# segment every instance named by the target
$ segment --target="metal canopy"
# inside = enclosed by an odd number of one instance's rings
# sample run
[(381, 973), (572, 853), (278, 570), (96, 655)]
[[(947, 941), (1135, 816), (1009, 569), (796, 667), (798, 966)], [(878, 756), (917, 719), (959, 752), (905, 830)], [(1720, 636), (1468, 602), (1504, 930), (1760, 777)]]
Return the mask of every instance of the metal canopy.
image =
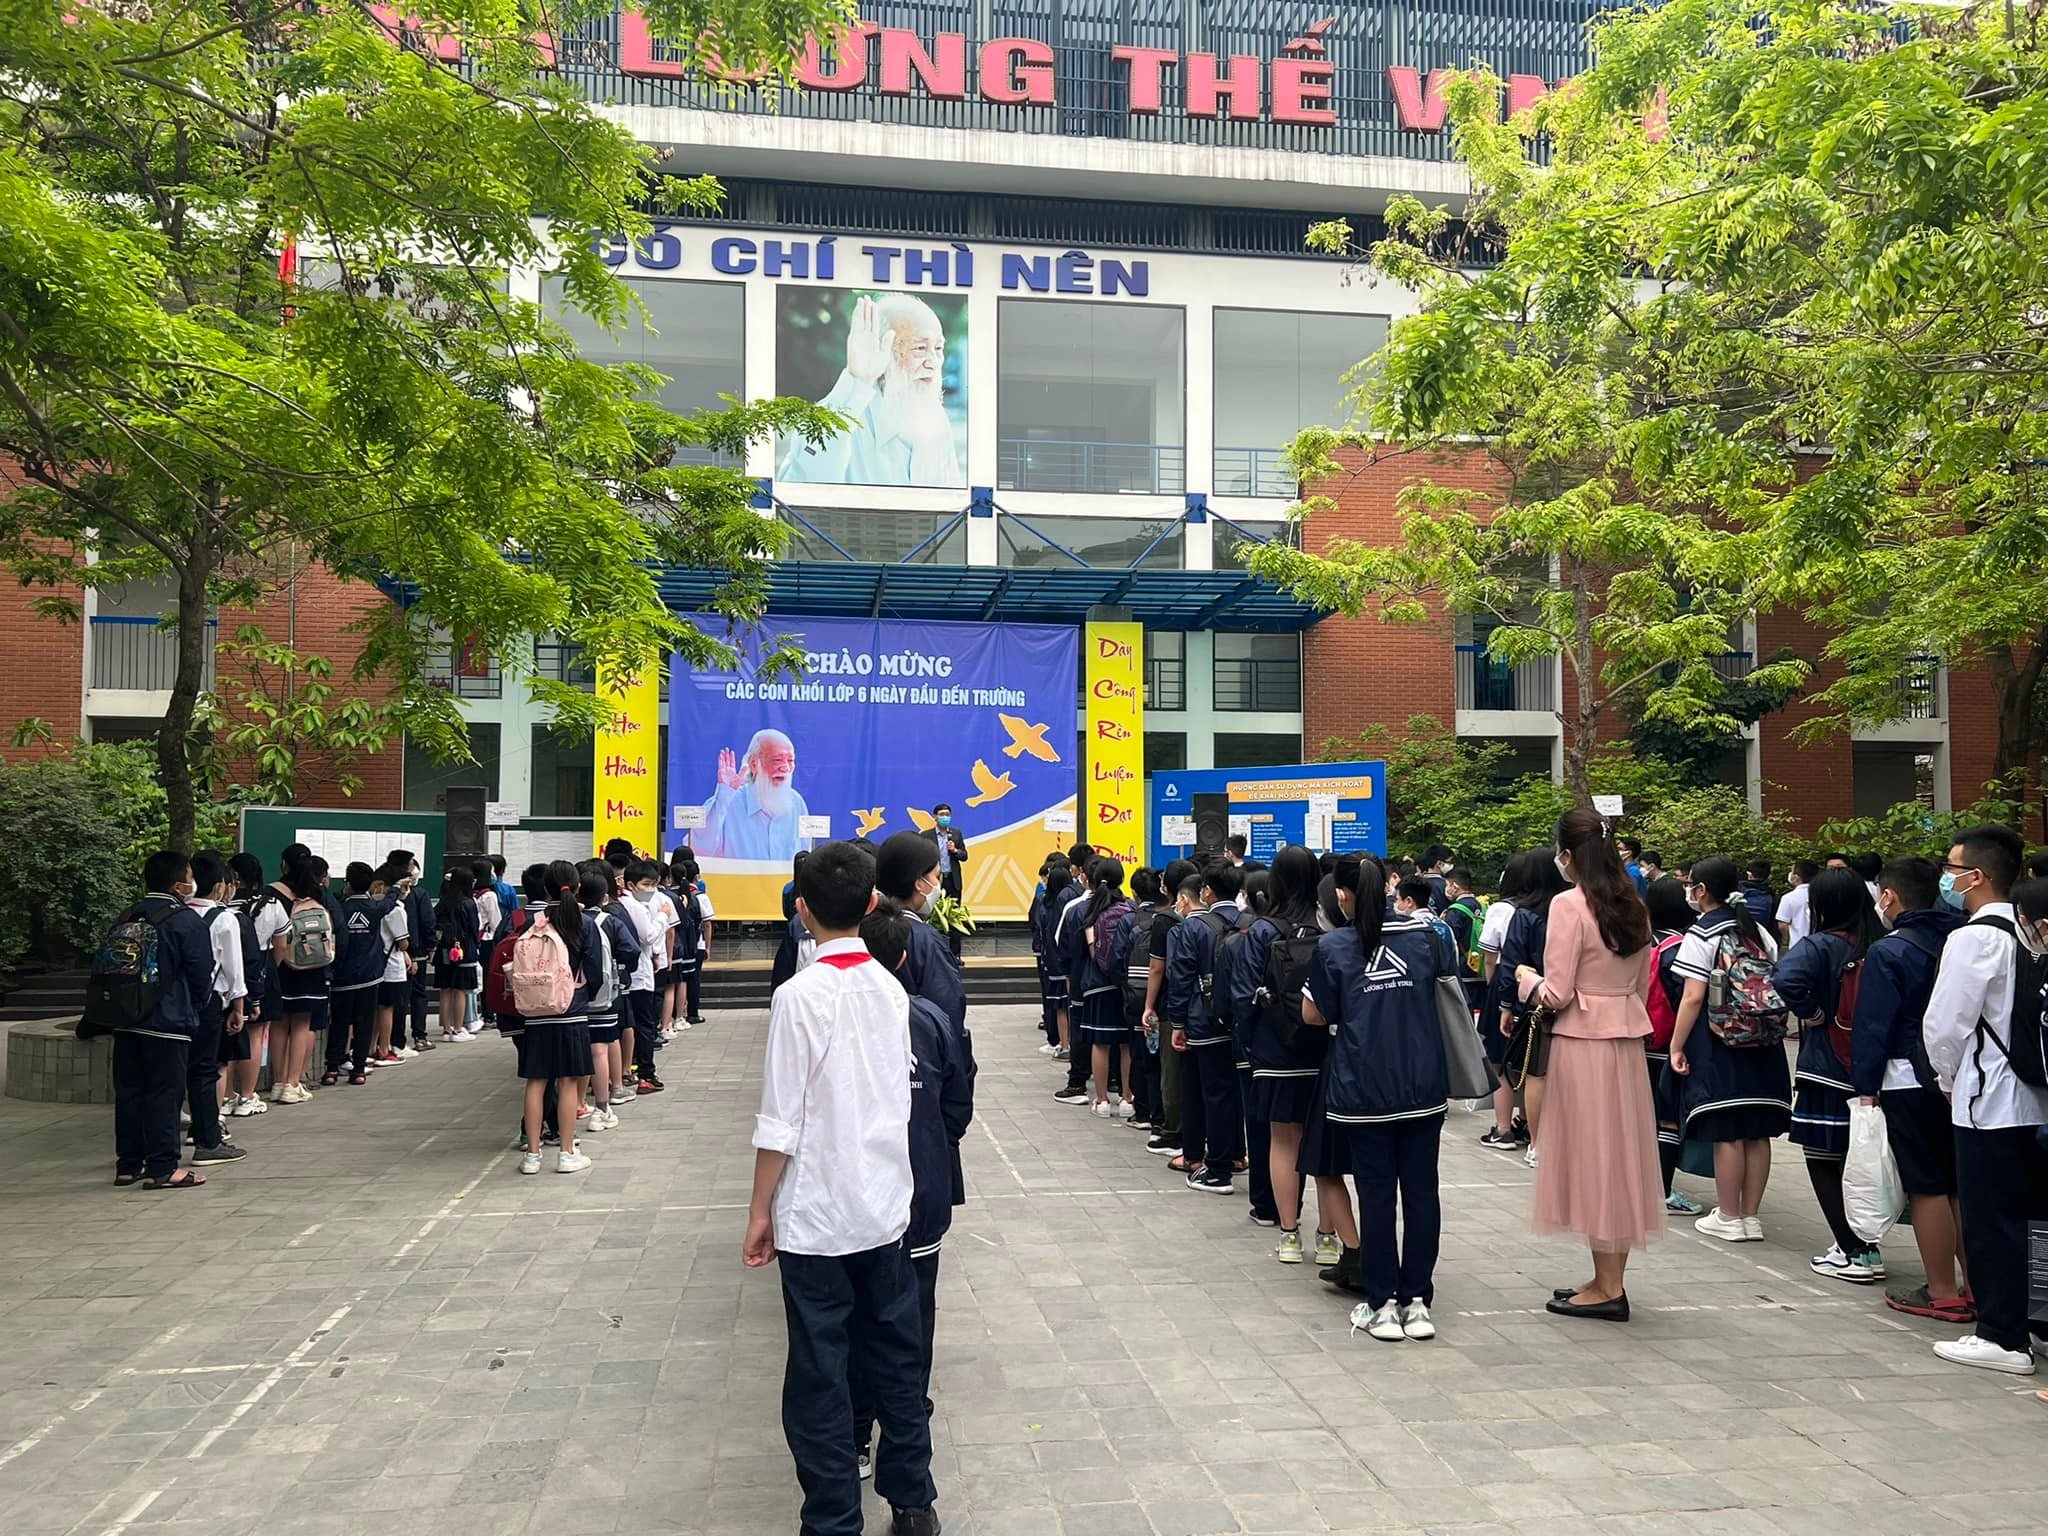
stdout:
[[(1134, 619), (1153, 629), (1299, 632), (1323, 618), (1323, 612), (1241, 571), (1193, 571), (884, 564), (838, 561), (778, 563), (771, 578), (767, 610), (778, 614), (1080, 624), (1091, 607), (1114, 603), (1130, 610)], [(663, 602), (674, 612), (693, 612), (707, 604), (717, 585), (716, 573), (673, 568), (655, 572)]]

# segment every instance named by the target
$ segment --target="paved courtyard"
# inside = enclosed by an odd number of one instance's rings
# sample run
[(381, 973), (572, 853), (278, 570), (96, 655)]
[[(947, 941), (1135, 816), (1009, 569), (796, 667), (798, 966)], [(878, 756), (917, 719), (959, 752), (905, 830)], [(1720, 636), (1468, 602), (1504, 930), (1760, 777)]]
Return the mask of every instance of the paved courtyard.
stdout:
[[(1279, 1267), (1241, 1200), (1197, 1199), (1133, 1133), (1050, 1100), (1058, 1079), (1024, 1009), (988, 1009), (974, 1015), (981, 1068), (977, 1122), (965, 1149), (970, 1195), (945, 1249), (935, 1386), (940, 1514), (954, 1536), (1194, 1536), (1210, 1533), (1431, 1532), (1706, 1536), (2048, 1530), (2048, 1415), (2025, 1382), (1940, 1365), (1926, 1347), (1940, 1333), (1805, 1269), (1826, 1238), (1796, 1157), (1783, 1156), (1765, 1208), (1769, 1242), (1728, 1249), (1680, 1228), (1631, 1274), (1637, 1320), (1624, 1327), (1564, 1322), (1540, 1310), (1551, 1285), (1583, 1278), (1584, 1254), (1526, 1233), (1527, 1170), (1476, 1145), (1480, 1120), (1454, 1110), (1444, 1148), (1446, 1227), (1434, 1344), (1387, 1344), (1348, 1335), (1346, 1305), (1305, 1266)], [(738, 1259), (765, 1012), (721, 1014), (662, 1053), (670, 1092), (632, 1105), (582, 1176), (515, 1174), (511, 1050), (489, 1037), (234, 1126), (252, 1156), (190, 1195), (112, 1189), (110, 1112), (0, 1102), (0, 1529), (13, 1533), (318, 1536), (794, 1532), (797, 1500), (778, 1421), (783, 1319), (775, 1275), (743, 1272)], [(1888, 1249), (1896, 1275), (1916, 1268), (1904, 1233)]]

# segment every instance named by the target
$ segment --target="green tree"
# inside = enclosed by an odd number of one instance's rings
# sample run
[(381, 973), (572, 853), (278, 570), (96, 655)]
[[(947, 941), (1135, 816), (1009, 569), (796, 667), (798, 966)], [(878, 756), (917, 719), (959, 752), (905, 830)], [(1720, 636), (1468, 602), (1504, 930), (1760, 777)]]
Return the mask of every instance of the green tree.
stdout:
[[(534, 9), (510, 0), (431, 0), (394, 24), (365, 4), (79, 1), (9, 8), (0, 54), (0, 406), (0, 555), (24, 580), (49, 586), (48, 611), (76, 610), (66, 588), (165, 579), (175, 592), (176, 675), (156, 745), (174, 843), (190, 848), (195, 830), (194, 724), (204, 677), (210, 611), (254, 600), (268, 559), (288, 546), (350, 578), (392, 580), (404, 598), (368, 620), (364, 654), (416, 736), (441, 755), (463, 752), (460, 714), (426, 674), (436, 635), (491, 652), (574, 727), (594, 721), (594, 698), (533, 674), (527, 636), (548, 632), (583, 646), (603, 675), (655, 663), (673, 649), (710, 664), (731, 651), (661, 605), (651, 567), (682, 564), (722, 574), (714, 611), (739, 624), (759, 615), (778, 528), (750, 510), (751, 485), (739, 471), (677, 462), (682, 446), (742, 451), (768, 433), (823, 436), (838, 418), (797, 401), (754, 402), (684, 421), (648, 403), (658, 378), (643, 368), (588, 365), (537, 306), (508, 298), (504, 275), (515, 266), (559, 272), (571, 303), (615, 325), (631, 301), (589, 242), (590, 230), (646, 231), (646, 205), (709, 208), (719, 196), (712, 182), (659, 175), (656, 156), (553, 77)], [(651, 30), (686, 63), (786, 75), (807, 38), (851, 21), (851, 0), (643, 0)], [(610, 0), (567, 0), (547, 20), (565, 38), (612, 12)], [(304, 260), (295, 284), (280, 280), (282, 251)], [(460, 61), (442, 57), (441, 38), (460, 38)]]
[[(1523, 136), (1529, 123), (1501, 121), (1499, 81), (1486, 74), (1458, 77), (1445, 91), (1457, 149), (1473, 183), (1460, 231), (1446, 213), (1400, 197), (1388, 208), (1389, 237), (1361, 254), (1378, 276), (1416, 290), (1420, 313), (1394, 323), (1386, 346), (1358, 375), (1351, 422), (1303, 431), (1289, 449), (1298, 476), (1325, 489), (1298, 509), (1310, 517), (1334, 504), (1328, 490), (1348, 473), (1338, 451), (1369, 455), (1390, 439), (1417, 450), (1473, 445), (1498, 471), (1491, 493), (1432, 479), (1430, 453), (1401, 495), (1402, 528), (1385, 548), (1339, 540), (1323, 555), (1272, 543), (1254, 554), (1252, 568), (1326, 607), (1401, 622), (1426, 621), (1431, 598), (1486, 630), (1487, 653), (1508, 665), (1561, 656), (1570, 696), (1556, 705), (1565, 735), (1565, 780), (1581, 804), (1593, 793), (1588, 770), (1623, 699), (1635, 701), (1644, 720), (1734, 730), (1713, 662), (1729, 651), (1728, 633), (1755, 606), (1760, 586), (1748, 535), (1710, 522), (1688, 488), (1641, 475), (1661, 392), (1686, 366), (1682, 340), (1652, 322), (1656, 298), (1633, 278), (1628, 229), (1585, 212), (1602, 197), (1607, 162), (1537, 164)], [(1759, 687), (1797, 687), (1804, 664), (1786, 659), (1756, 670)], [(1318, 226), (1311, 243), (1333, 252), (1352, 249), (1348, 225)], [(1498, 259), (1478, 266), (1481, 246)]]
[(211, 693), (203, 697), (194, 722), (204, 744), (198, 759), (203, 783), (212, 793), (233, 803), (319, 804), (327, 791), (351, 798), (362, 786), (359, 763), (387, 746), (402, 729), (397, 706), (356, 695), (335, 703), (337, 685), (332, 661), (270, 640), (259, 626), (245, 625), (218, 648), (217, 665), (223, 675)]

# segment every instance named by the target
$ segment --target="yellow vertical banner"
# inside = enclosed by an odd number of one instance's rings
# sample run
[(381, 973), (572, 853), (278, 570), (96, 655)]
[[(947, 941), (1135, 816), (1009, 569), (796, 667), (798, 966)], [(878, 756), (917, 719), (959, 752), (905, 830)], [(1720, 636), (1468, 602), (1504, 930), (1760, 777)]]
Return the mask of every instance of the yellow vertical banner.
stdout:
[(601, 854), (607, 841), (620, 836), (652, 857), (662, 852), (657, 790), (659, 684), (656, 670), (651, 668), (626, 679), (600, 679), (598, 688), (607, 709), (594, 739), (593, 852)]
[(1091, 622), (1085, 625), (1085, 782), (1082, 786), (1079, 835), (1097, 850), (1121, 860), (1127, 873), (1141, 863), (1144, 850), (1143, 627), (1134, 622)]

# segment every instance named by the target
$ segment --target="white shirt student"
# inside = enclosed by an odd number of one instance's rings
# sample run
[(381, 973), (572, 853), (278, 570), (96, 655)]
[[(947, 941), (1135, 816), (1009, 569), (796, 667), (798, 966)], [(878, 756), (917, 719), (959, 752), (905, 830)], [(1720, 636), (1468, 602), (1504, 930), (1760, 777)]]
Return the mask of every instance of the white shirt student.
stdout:
[(640, 944), (640, 955), (629, 981), (629, 992), (650, 992), (654, 990), (656, 969), (666, 967), (657, 965), (657, 955), (666, 955), (666, 935), (670, 925), (663, 912), (673, 915), (673, 907), (663, 900), (657, 890), (648, 900), (641, 900), (639, 891), (629, 891), (625, 908)]
[(222, 904), (209, 898), (194, 896), (187, 904), (206, 924), (213, 957), (213, 988), (225, 1015), (232, 1013), (235, 1002), (248, 996), (238, 917), (230, 910), (218, 919), (210, 915), (217, 910), (224, 910)]
[(761, 1101), (752, 1143), (759, 1150), (788, 1156), (772, 1201), (774, 1250), (830, 1257), (861, 1253), (898, 1241), (908, 1228), (912, 1183), (908, 1141), (912, 1069), (908, 998), (899, 982), (871, 958), (859, 937), (838, 937), (819, 944), (816, 961), (776, 989), (772, 1005)]
[(487, 886), (477, 889), (473, 897), (478, 911), (479, 933), (487, 944), (498, 928), (501, 918), (500, 904), (494, 890)]
[(379, 928), (379, 944), (387, 956), (381, 980), (387, 983), (404, 982), (410, 973), (407, 968), (407, 946), (409, 939), (409, 924), (402, 897), (382, 919)]
[(1775, 913), (1775, 921), (1785, 927), (1785, 951), (1810, 933), (1810, 891), (1808, 883), (1802, 882), (1793, 886), (1780, 900)]
[[(1984, 1130), (2023, 1128), (2048, 1124), (2048, 1090), (2025, 1084), (2013, 1073), (2003, 1048), (2008, 1041), (2017, 969), (2017, 942), (2012, 935), (1979, 920), (1994, 917), (2016, 925), (2018, 921), (2012, 902), (1989, 902), (1971, 914), (1971, 920), (1950, 934), (1943, 948), (1936, 980), (1923, 1019), (1923, 1037), (1929, 1061), (1943, 1089), (1951, 1094), (1953, 1125)], [(1990, 1038), (1978, 1044), (1975, 1032), (1981, 1019)]]

